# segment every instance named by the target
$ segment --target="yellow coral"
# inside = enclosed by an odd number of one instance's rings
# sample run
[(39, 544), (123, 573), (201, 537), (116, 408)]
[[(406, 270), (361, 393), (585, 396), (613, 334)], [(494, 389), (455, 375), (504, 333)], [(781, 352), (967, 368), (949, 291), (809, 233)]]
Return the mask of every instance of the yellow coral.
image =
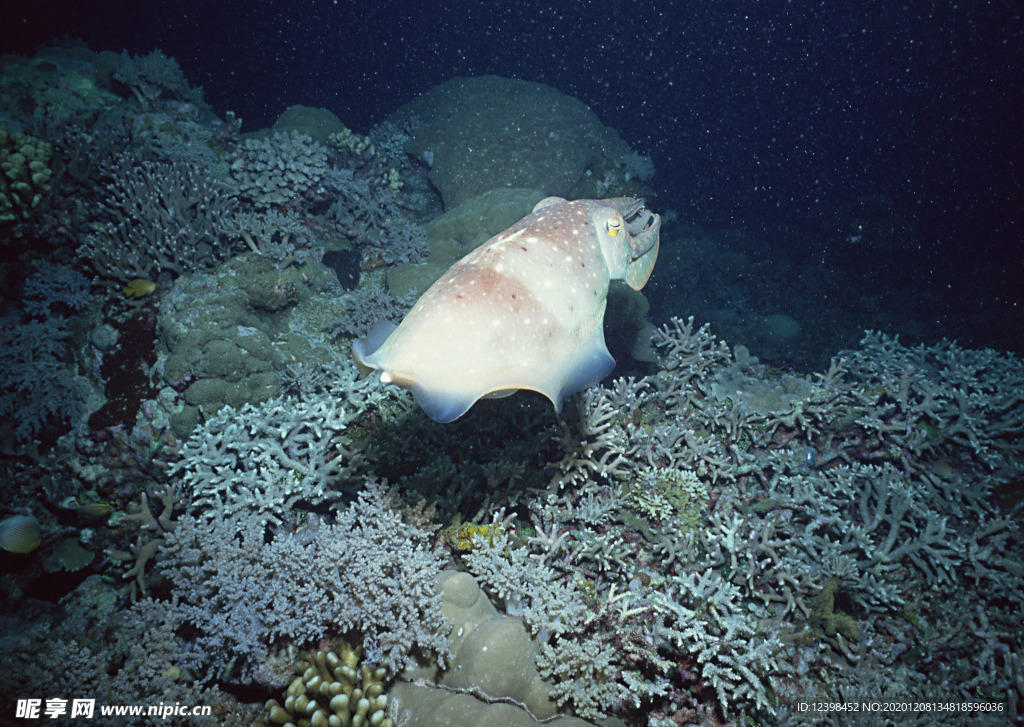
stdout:
[(384, 178), (388, 183), (389, 190), (393, 193), (397, 193), (403, 186), (403, 182), (398, 171), (392, 167)]
[(329, 143), (341, 152), (348, 152), (362, 157), (364, 153), (372, 157), (375, 153), (375, 149), (369, 138), (358, 134), (345, 127), (343, 131), (338, 132), (331, 134), (328, 138)]
[[(52, 146), (48, 143), (30, 136), (0, 128), (0, 225), (22, 222), (30, 218), (49, 190), (49, 179), (52, 173), (49, 164), (52, 154)], [(15, 227), (15, 234), (19, 236), (23, 232)]]
[(442, 529), (440, 534), (443, 541), (458, 552), (467, 552), (472, 551), (475, 545), (474, 540), (477, 536), (486, 537), (489, 544), (493, 544), (496, 533), (504, 532), (500, 525), (489, 525), (463, 524), (460, 519), (447, 527)]
[(290, 724), (318, 727), (392, 727), (392, 721), (387, 715), (387, 696), (384, 692), (386, 669), (359, 663), (362, 655), (362, 647), (352, 647), (344, 640), (333, 648), (303, 655), (297, 665), (299, 674), (286, 690), (283, 704), (272, 699), (267, 702), (263, 716), (254, 723), (254, 727), (266, 727)]

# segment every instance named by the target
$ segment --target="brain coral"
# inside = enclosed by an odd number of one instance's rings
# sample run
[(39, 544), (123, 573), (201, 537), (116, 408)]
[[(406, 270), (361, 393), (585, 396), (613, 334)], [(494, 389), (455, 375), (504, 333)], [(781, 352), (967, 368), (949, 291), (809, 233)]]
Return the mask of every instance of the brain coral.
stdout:
[(391, 119), (398, 122), (411, 117), (419, 122), (406, 149), (431, 164), (430, 180), (441, 193), (446, 210), (485, 191), (499, 187), (517, 187), (543, 190), (545, 194), (570, 198), (614, 196), (638, 191), (638, 187), (626, 185), (637, 156), (613, 129), (606, 127), (584, 103), (542, 84), (490, 75), (471, 78), (455, 78), (436, 87), (402, 108)]

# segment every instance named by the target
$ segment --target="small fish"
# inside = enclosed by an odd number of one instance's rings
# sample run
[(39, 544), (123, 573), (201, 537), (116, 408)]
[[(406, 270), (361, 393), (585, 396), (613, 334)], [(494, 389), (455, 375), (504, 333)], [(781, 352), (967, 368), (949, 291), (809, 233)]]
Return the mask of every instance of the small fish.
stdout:
[(126, 297), (142, 297), (156, 291), (156, 284), (150, 280), (142, 279), (134, 279), (121, 289), (123, 293)]
[(25, 515), (16, 515), (0, 521), (0, 548), (13, 553), (25, 554), (33, 551), (41, 544), (41, 530), (38, 522), (34, 517)]
[(70, 496), (62, 502), (62, 507), (68, 510), (73, 511), (82, 516), (89, 518), (97, 518), (104, 517), (110, 513), (115, 507), (112, 503), (105, 501), (97, 501), (84, 503), (80, 502), (74, 496)]
[(410, 389), (426, 414), (442, 424), (459, 418), (480, 398), (506, 396), (518, 389), (535, 390), (548, 398), (559, 412), (564, 397), (595, 384), (609, 374), (615, 363), (604, 342), (603, 321), (610, 279), (623, 279), (636, 291), (646, 284), (658, 255), (661, 219), (635, 198), (571, 201), (551, 196), (537, 203), (532, 213), (459, 260), (425, 292), (400, 325), (377, 324), (366, 337), (353, 343), (353, 356), (362, 371), (381, 370), (380, 380)]

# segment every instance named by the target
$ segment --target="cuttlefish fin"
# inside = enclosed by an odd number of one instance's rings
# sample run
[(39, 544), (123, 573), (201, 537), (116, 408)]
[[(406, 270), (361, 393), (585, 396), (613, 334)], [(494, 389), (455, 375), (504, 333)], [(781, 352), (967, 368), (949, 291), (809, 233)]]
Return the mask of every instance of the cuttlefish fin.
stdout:
[(361, 374), (365, 376), (376, 368), (366, 361), (378, 350), (397, 327), (394, 323), (382, 320), (373, 324), (366, 336), (353, 342), (352, 349), (355, 362)]
[(472, 394), (446, 392), (432, 389), (413, 383), (410, 388), (417, 402), (428, 416), (432, 419), (443, 424), (453, 421), (466, 413), (480, 397)]
[[(557, 392), (541, 391), (552, 401), (556, 412), (560, 412), (564, 398), (590, 387), (604, 379), (615, 368), (615, 361), (608, 351), (604, 340), (603, 326), (599, 324), (588, 338), (564, 364), (564, 370), (560, 378), (564, 379), (561, 387)], [(568, 372), (567, 378), (564, 372)]]
[(550, 380), (527, 385), (516, 382), (508, 382), (489, 391), (473, 392), (452, 392), (421, 386), (412, 381), (409, 387), (418, 403), (431, 418), (440, 423), (448, 423), (462, 416), (481, 398), (501, 398), (509, 395), (518, 389), (534, 390), (550, 399), (557, 413), (561, 411), (564, 398), (589, 387), (604, 379), (614, 369), (615, 361), (606, 348), (602, 328), (599, 324), (589, 337), (559, 371), (553, 372)]

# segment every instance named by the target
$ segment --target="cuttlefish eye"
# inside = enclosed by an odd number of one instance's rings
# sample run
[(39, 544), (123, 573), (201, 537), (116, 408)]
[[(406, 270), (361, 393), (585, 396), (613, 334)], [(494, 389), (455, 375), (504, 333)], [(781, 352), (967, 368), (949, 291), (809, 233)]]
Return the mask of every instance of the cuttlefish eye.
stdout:
[(622, 226), (622, 220), (618, 217), (612, 217), (607, 220), (606, 227), (608, 234), (613, 237), (617, 236), (621, 230)]

